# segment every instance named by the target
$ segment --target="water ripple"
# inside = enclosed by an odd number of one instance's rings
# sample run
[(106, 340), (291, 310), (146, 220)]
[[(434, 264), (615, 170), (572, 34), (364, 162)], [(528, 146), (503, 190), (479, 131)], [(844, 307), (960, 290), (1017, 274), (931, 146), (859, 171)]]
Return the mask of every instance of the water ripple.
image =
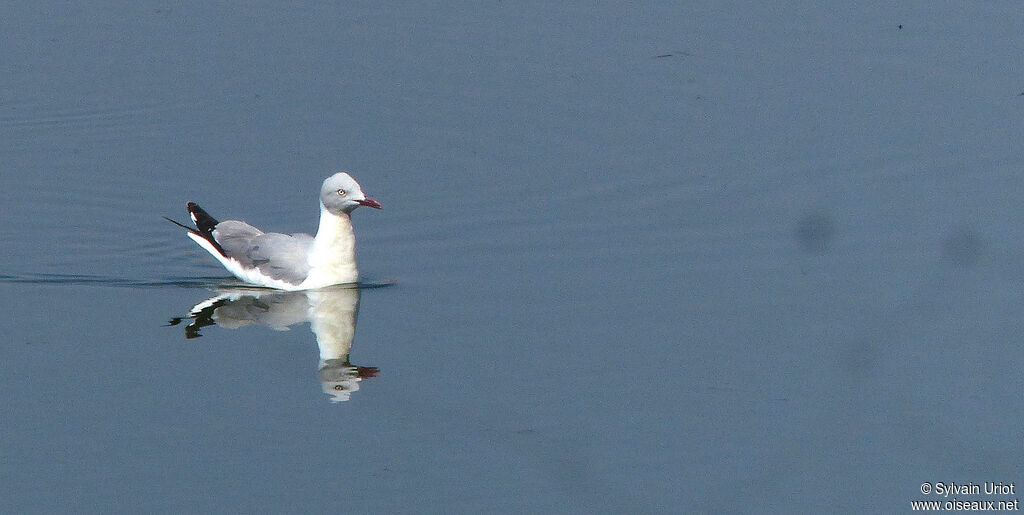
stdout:
[[(108, 287), (137, 288), (201, 288), (212, 289), (225, 288), (267, 290), (266, 288), (255, 287), (232, 278), (219, 276), (179, 277), (166, 277), (159, 279), (142, 279), (124, 278), (98, 275), (37, 273), (16, 275), (0, 274), (0, 283), (50, 285), (88, 285)], [(385, 280), (361, 282), (356, 285), (360, 289), (371, 289), (387, 287), (397, 283), (396, 279), (383, 279)]]

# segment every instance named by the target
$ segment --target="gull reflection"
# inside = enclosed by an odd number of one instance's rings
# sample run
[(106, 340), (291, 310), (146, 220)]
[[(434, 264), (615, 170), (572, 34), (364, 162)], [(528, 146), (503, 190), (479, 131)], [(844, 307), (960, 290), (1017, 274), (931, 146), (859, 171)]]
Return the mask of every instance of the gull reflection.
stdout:
[(200, 329), (213, 325), (233, 329), (249, 325), (263, 325), (276, 330), (288, 330), (292, 325), (308, 321), (316, 337), (320, 353), (318, 376), (324, 392), (330, 396), (331, 402), (349, 401), (351, 394), (359, 389), (359, 381), (377, 376), (378, 368), (352, 365), (349, 360), (357, 319), (360, 289), (348, 287), (332, 287), (313, 291), (288, 292), (256, 289), (237, 289), (219, 290), (219, 294), (195, 305), (186, 317), (173, 318), (169, 325), (177, 325), (188, 318), (189, 322), (185, 329), (186, 338), (200, 338)]

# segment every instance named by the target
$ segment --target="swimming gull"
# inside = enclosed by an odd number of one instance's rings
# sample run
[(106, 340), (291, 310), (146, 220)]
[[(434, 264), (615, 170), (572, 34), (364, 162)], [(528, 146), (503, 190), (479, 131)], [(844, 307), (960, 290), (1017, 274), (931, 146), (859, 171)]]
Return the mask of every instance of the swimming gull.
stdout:
[(339, 172), (324, 180), (320, 194), (320, 220), (317, 235), (299, 234), (265, 233), (244, 222), (233, 220), (219, 222), (193, 202), (188, 202), (186, 207), (196, 228), (189, 227), (168, 218), (173, 223), (186, 229), (188, 236), (217, 259), (225, 268), (242, 281), (254, 285), (292, 291), (314, 289), (339, 284), (356, 282), (359, 276), (355, 256), (355, 241), (350, 214), (356, 207), (365, 206), (380, 209), (382, 204), (363, 193), (359, 184), (345, 172)]

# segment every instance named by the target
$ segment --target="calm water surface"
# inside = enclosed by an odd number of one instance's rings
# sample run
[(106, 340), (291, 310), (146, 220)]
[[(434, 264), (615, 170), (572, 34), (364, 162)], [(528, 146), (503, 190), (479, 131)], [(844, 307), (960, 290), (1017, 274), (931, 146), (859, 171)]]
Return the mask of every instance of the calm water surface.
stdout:
[[(0, 386), (6, 394), (0, 428), (0, 512), (493, 512), (600, 513), (900, 511), (919, 498), (921, 482), (1024, 482), (1022, 474), (1024, 215), (1021, 210), (1022, 15), (1016, 3), (891, 8), (886, 2), (824, 9), (812, 1), (773, 7), (750, 2), (580, 7), (501, 2), (458, 7), (364, 3), (211, 7), (204, 3), (83, 6), (55, 2), (2, 8), (0, 23), (0, 169), (3, 173), (0, 272)], [(354, 212), (363, 280), (378, 287), (292, 294), (240, 289), (214, 261), (160, 216), (185, 219), (184, 201), (198, 201), (214, 215), (284, 232), (315, 232), (319, 182), (336, 170), (349, 170), (385, 209)], [(966, 500), (1012, 500), (1015, 496), (964, 496)]]

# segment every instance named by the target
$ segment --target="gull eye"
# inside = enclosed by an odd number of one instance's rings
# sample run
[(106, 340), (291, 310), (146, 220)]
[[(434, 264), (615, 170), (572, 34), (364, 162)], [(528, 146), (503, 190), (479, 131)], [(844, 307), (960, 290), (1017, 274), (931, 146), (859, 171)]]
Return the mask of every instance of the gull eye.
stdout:
[(347, 195), (347, 194), (346, 190), (342, 189), (338, 189), (337, 192), (338, 195), (343, 197)]

